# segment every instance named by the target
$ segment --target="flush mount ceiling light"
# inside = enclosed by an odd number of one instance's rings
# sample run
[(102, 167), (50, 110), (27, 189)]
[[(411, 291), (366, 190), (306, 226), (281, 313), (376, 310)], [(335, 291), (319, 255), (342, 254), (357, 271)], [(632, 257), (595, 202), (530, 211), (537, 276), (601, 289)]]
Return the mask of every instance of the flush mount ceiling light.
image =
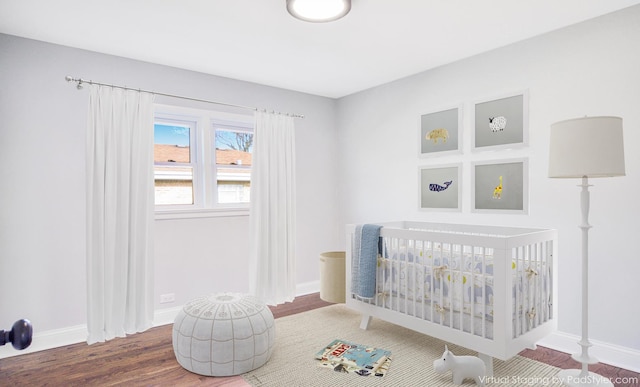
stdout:
[(343, 17), (351, 10), (351, 0), (287, 0), (286, 2), (288, 12), (294, 17), (304, 21), (320, 23), (334, 21)]

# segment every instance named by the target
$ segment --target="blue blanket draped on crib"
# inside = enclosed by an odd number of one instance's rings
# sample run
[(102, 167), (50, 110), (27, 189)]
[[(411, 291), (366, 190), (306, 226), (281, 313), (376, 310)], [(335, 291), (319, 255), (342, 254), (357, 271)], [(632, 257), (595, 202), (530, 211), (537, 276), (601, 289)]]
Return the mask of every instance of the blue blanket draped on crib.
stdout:
[(376, 289), (376, 274), (377, 262), (380, 246), (380, 232), (381, 226), (370, 224), (356, 225), (355, 236), (355, 241), (352, 253), (352, 293), (362, 298), (374, 298)]

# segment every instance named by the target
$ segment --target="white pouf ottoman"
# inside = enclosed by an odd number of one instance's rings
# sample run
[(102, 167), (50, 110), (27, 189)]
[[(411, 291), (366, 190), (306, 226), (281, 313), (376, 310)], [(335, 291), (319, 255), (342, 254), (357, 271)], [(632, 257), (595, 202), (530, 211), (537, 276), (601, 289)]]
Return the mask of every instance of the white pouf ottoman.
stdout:
[(254, 296), (235, 293), (217, 293), (197, 298), (187, 303), (175, 318), (173, 328), (173, 347), (176, 358), (182, 367), (194, 373), (210, 376), (225, 376), (236, 375), (250, 371), (264, 365), (272, 354), (275, 341), (275, 328), (273, 315), (267, 306)]

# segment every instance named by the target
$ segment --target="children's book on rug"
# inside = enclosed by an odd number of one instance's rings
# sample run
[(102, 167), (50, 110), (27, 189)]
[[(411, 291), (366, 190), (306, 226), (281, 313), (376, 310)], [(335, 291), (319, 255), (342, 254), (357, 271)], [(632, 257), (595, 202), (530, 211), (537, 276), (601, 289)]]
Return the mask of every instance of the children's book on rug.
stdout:
[(325, 368), (331, 368), (335, 371), (349, 373), (354, 373), (363, 376), (376, 376), (381, 377), (385, 375), (389, 368), (391, 361), (391, 352), (387, 350), (365, 346), (340, 339), (336, 339), (315, 354), (315, 358), (320, 361), (319, 366)]

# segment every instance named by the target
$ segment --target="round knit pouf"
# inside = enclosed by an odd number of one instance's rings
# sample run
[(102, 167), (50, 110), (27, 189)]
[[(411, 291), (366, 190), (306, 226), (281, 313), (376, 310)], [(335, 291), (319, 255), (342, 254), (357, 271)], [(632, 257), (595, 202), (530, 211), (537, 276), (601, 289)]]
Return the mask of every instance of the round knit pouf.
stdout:
[(226, 376), (242, 374), (264, 365), (272, 354), (275, 341), (275, 328), (273, 315), (268, 307), (254, 296), (234, 293), (220, 293), (201, 297), (188, 302), (176, 316), (173, 327), (173, 347), (176, 358), (182, 367), (194, 373), (210, 376)]

